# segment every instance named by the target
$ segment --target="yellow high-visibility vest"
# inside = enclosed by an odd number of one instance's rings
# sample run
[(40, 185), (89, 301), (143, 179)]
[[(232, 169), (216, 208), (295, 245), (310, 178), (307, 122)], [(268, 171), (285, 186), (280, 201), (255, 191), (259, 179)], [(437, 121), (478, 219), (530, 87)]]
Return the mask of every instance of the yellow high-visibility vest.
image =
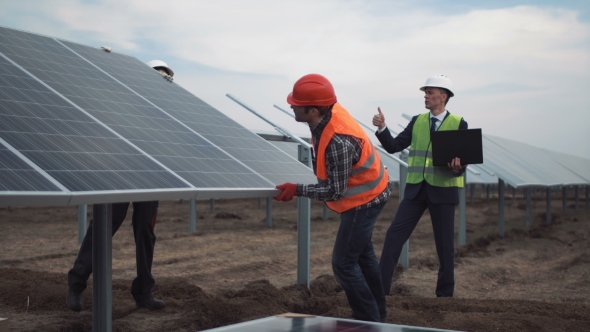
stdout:
[[(464, 176), (454, 176), (451, 169), (446, 166), (434, 166), (432, 158), (432, 145), (430, 135), (430, 113), (426, 113), (418, 116), (414, 124), (412, 131), (412, 135), (411, 146), (408, 159), (408, 164), (407, 183), (416, 184), (425, 181), (431, 185), (439, 187), (456, 187), (463, 188), (464, 184)], [(443, 121), (438, 130), (458, 130), (462, 117), (453, 114), (449, 114)]]

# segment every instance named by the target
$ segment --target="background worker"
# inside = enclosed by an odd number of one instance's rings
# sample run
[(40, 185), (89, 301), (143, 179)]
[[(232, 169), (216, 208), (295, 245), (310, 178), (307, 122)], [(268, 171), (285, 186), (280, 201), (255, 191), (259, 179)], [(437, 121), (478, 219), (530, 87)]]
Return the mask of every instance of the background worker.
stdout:
[(399, 152), (411, 145), (408, 160), (407, 182), (403, 199), (391, 224), (387, 231), (380, 262), (381, 276), (385, 293), (390, 294), (394, 269), (398, 261), (403, 245), (409, 238), (425, 210), (429, 208), (439, 262), (438, 280), (435, 293), (437, 297), (452, 297), (455, 283), (454, 276), (454, 223), (455, 205), (459, 203), (458, 188), (463, 188), (463, 173), (467, 165), (461, 165), (460, 159), (456, 158), (446, 167), (433, 166), (431, 155), (432, 151), (430, 135), (430, 131), (467, 129), (467, 124), (462, 117), (450, 113), (444, 108), (453, 94), (451, 81), (445, 75), (435, 75), (427, 79), (425, 85), (419, 89), (424, 92), (425, 106), (430, 112), (414, 116), (408, 126), (394, 139), (385, 124), (385, 119), (379, 107), (372, 123), (379, 128), (376, 135), (383, 147), (389, 153)]
[(390, 194), (390, 190), (388, 175), (377, 153), (367, 135), (354, 119), (337, 101), (332, 84), (323, 76), (316, 74), (310, 74), (302, 77), (294, 84), (293, 91), (288, 95), (287, 100), (294, 112), (296, 121), (307, 123), (311, 129), (313, 148), (312, 159), (316, 176), (318, 180), (318, 184), (300, 184), (286, 183), (276, 186), (283, 191), (274, 199), (282, 201), (290, 201), (295, 195), (324, 201), (329, 208), (340, 214), (340, 226), (336, 237), (332, 258), (332, 266), (335, 277), (344, 289), (355, 319), (370, 321), (385, 321), (386, 315), (385, 299), (380, 276), (378, 261), (375, 254), (371, 238), (376, 220)]
[[(158, 206), (158, 201), (150, 201), (148, 202), (133, 202), (133, 211), (132, 222), (136, 247), (136, 254), (137, 276), (132, 282), (131, 292), (136, 302), (137, 307), (142, 307), (151, 310), (161, 309), (165, 306), (164, 302), (154, 297), (153, 288), (155, 284), (155, 280), (151, 273), (156, 237), (154, 231)], [(66, 301), (68, 308), (79, 313), (83, 308), (82, 292), (87, 288), (87, 281), (92, 271), (92, 235), (93, 227), (91, 220), (73, 267), (68, 274), (68, 291)], [(130, 203), (112, 203), (112, 236), (115, 234), (125, 219)], [(162, 74), (173, 76), (174, 72), (162, 61), (154, 60), (147, 63)]]
[(173, 70), (169, 68), (165, 62), (160, 60), (154, 60), (147, 62), (147, 65), (153, 68), (160, 73), (171, 80), (173, 79), (174, 74)]

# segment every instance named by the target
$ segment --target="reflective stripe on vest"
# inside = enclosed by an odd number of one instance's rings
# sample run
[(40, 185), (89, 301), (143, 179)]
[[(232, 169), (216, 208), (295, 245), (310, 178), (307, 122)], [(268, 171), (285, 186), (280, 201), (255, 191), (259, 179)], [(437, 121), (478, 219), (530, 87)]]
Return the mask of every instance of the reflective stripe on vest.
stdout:
[[(383, 178), (385, 174), (385, 169), (383, 165), (381, 163), (381, 165), (378, 178), (370, 182), (356, 186), (351, 188), (347, 188), (346, 192), (341, 196), (346, 197), (350, 197), (359, 194), (363, 193), (363, 192), (375, 187), (380, 183)], [(323, 180), (318, 178), (318, 183), (326, 183), (329, 181), (327, 180)]]
[(353, 169), (351, 172), (352, 175), (358, 174), (365, 171), (369, 169), (374, 162), (375, 160), (375, 152), (373, 152), (369, 157), (365, 163), (357, 168)]
[[(408, 166), (407, 183), (411, 183), (416, 184), (425, 181), (434, 186), (441, 187), (457, 187), (462, 188), (464, 185), (463, 176), (455, 177), (451, 169), (446, 166), (433, 166), (432, 155), (432, 147), (430, 137), (430, 113), (426, 113), (418, 116), (413, 126), (411, 147), (408, 158)], [(438, 130), (458, 130), (462, 117), (450, 113), (443, 121)]]
[(362, 205), (368, 203), (384, 191), (388, 184), (389, 179), (387, 171), (384, 167), (376, 150), (365, 132), (351, 115), (340, 104), (336, 103), (333, 108), (331, 118), (324, 129), (319, 140), (318, 150), (316, 156), (316, 174), (319, 183), (326, 183), (328, 180), (326, 160), (325, 152), (334, 135), (339, 134), (352, 136), (360, 140), (362, 145), (361, 154), (357, 163), (352, 168), (348, 181), (347, 189), (342, 195), (341, 199), (334, 201), (325, 201), (326, 205), (331, 209), (339, 213), (343, 212)]

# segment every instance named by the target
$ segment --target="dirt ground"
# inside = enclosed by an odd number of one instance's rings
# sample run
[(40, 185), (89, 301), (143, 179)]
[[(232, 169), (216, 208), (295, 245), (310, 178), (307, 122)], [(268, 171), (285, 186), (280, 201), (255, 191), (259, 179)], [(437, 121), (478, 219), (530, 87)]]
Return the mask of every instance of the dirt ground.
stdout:
[[(155, 295), (166, 302), (166, 308), (154, 312), (136, 308), (129, 290), (135, 273), (135, 249), (129, 211), (128, 218), (113, 239), (113, 331), (197, 331), (288, 312), (351, 318), (351, 313), (344, 294), (333, 276), (330, 265), (332, 248), (339, 222), (338, 215), (332, 212), (327, 220), (322, 220), (322, 204), (312, 202), (311, 290), (296, 287), (296, 201), (284, 203), (273, 202), (273, 227), (266, 228), (264, 199), (260, 209), (258, 199), (217, 200), (212, 212), (208, 201), (198, 202), (198, 232), (188, 233), (189, 204), (176, 201), (161, 202), (156, 232), (158, 237), (153, 267), (156, 282)], [(434, 294), (438, 264), (429, 216), (425, 214), (410, 240), (410, 269), (396, 271), (392, 296), (388, 297), (388, 323), (471, 331), (590, 331), (590, 213), (582, 197), (577, 211), (574, 207), (574, 199), (570, 197), (566, 214), (562, 214), (561, 197), (553, 197), (552, 225), (545, 225), (545, 197), (538, 195), (533, 199), (533, 227), (525, 228), (524, 199), (506, 194), (506, 237), (497, 236), (498, 204), (495, 198), (488, 200), (478, 191), (474, 202), (467, 204), (467, 246), (456, 249), (456, 286), (454, 298), (436, 298)], [(67, 274), (78, 252), (76, 207), (15, 207), (10, 210), (3, 206), (0, 213), (0, 316), (9, 319), (10, 331), (91, 331), (91, 284), (84, 294), (85, 309), (80, 313), (69, 311), (65, 304)], [(381, 215), (374, 231), (373, 240), (379, 257), (387, 227), (398, 209), (396, 192)]]

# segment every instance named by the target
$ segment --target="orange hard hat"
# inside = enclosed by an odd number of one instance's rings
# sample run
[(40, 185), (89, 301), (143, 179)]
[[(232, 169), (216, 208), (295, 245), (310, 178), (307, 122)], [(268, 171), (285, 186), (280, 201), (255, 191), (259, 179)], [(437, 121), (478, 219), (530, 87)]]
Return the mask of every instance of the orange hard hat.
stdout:
[(317, 74), (309, 74), (302, 77), (294, 84), (293, 91), (287, 96), (287, 101), (290, 105), (297, 106), (330, 106), (336, 103), (337, 99), (332, 85), (328, 79), (321, 75)]

